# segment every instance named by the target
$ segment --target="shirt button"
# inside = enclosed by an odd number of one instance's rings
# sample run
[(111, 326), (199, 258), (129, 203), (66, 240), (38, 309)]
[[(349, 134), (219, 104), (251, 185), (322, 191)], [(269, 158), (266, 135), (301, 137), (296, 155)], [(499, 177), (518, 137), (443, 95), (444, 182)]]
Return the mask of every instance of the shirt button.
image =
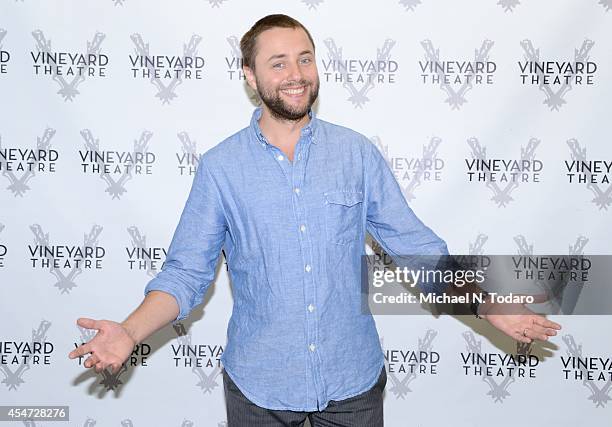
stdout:
[(303, 232), (306, 230), (306, 226), (303, 224), (301, 225), (300, 226), (300, 231)]
[(306, 272), (310, 272), (311, 270), (311, 266), (308, 264), (306, 264), (305, 269)]
[(315, 307), (311, 304), (309, 304), (308, 307), (307, 306), (309, 312), (313, 312)]
[(315, 351), (316, 347), (314, 343), (311, 343), (309, 346), (310, 351), (313, 352)]
[(284, 156), (282, 155), (278, 155), (277, 158), (280, 162), (281, 161), (284, 159)]
[(299, 192), (301, 191), (299, 187), (295, 187), (297, 188), (294, 188), (294, 192), (297, 194), (301, 193)]

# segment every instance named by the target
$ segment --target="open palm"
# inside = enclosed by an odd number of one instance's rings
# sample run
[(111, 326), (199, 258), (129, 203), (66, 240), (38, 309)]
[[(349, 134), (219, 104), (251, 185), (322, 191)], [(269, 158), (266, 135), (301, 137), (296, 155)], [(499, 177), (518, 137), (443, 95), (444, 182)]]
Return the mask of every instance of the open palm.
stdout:
[(136, 344), (135, 340), (131, 337), (125, 328), (119, 323), (108, 320), (96, 320), (88, 318), (79, 318), (76, 323), (82, 327), (89, 329), (94, 329), (99, 330), (91, 340), (86, 343), (81, 345), (69, 353), (68, 357), (71, 359), (91, 353), (84, 363), (85, 368), (90, 368), (94, 367), (96, 372), (100, 372), (108, 367), (110, 367), (112, 373), (116, 373), (120, 368), (123, 363), (131, 354)]

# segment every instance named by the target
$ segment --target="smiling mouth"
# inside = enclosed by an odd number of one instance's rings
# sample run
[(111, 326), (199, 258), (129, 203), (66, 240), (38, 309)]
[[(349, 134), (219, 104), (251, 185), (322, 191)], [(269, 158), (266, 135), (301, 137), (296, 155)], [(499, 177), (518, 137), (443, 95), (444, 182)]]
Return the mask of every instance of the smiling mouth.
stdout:
[(281, 92), (288, 95), (293, 96), (297, 96), (302, 95), (305, 91), (306, 87), (305, 86), (301, 86), (303, 87), (282, 89)]

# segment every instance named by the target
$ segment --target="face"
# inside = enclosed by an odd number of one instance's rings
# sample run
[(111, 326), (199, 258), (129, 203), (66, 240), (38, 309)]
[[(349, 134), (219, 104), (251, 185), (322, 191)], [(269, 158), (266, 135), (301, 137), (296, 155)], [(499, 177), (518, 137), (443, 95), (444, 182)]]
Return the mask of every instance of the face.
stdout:
[(265, 31), (258, 36), (254, 71), (246, 67), (244, 69), (248, 84), (257, 91), (264, 104), (273, 116), (281, 120), (298, 121), (306, 115), (318, 96), (319, 80), (314, 54), (314, 48), (303, 29), (279, 28), (275, 28)]

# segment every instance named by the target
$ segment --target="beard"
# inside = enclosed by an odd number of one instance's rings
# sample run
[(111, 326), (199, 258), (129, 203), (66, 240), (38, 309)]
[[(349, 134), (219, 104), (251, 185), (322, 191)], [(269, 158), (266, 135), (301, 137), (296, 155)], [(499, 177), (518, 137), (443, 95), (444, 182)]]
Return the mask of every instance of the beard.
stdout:
[[(292, 121), (298, 121), (308, 114), (310, 109), (318, 97), (319, 85), (318, 77), (314, 83), (306, 80), (302, 80), (289, 85), (285, 85), (275, 89), (264, 88), (257, 80), (257, 91), (259, 96), (262, 101), (268, 108), (274, 117), (281, 120)], [(281, 98), (280, 91), (301, 86), (305, 86), (305, 90), (309, 89), (309, 95), (307, 103), (302, 107), (295, 107), (288, 104)]]

